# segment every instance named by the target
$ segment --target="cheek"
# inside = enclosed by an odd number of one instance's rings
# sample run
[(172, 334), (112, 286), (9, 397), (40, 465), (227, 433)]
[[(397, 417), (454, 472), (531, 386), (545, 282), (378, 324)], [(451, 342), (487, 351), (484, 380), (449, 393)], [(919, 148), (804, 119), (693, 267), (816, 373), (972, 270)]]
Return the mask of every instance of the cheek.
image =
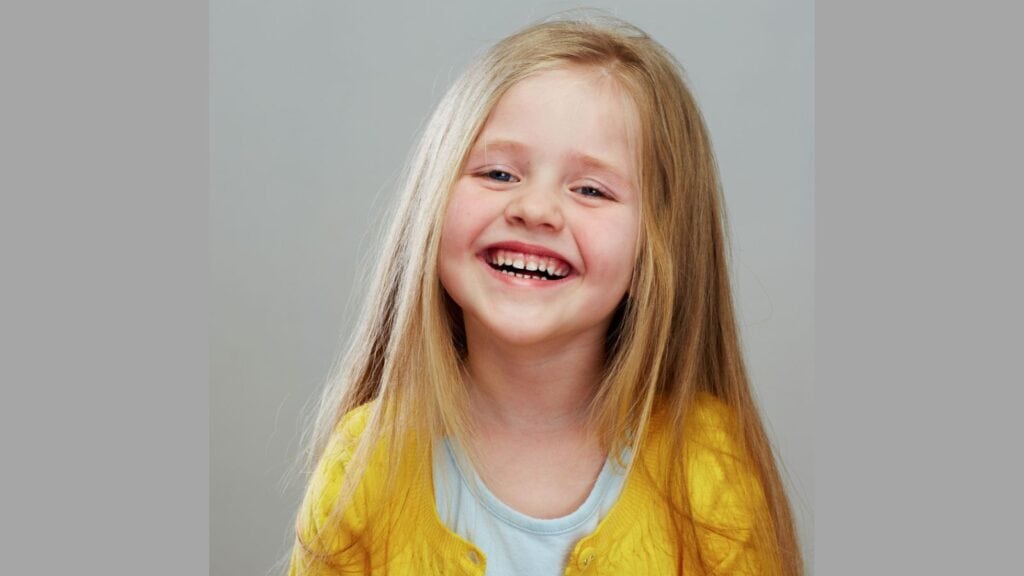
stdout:
[(624, 217), (610, 222), (605, 225), (588, 230), (587, 236), (580, 244), (586, 250), (582, 255), (590, 273), (596, 276), (610, 288), (614, 287), (617, 292), (621, 288), (623, 292), (628, 289), (635, 263), (637, 243), (637, 223), (633, 217)]
[(442, 245), (454, 250), (467, 250), (472, 249), (484, 230), (500, 216), (501, 211), (493, 196), (485, 194), (474, 188), (472, 182), (464, 178), (458, 182), (453, 190), (445, 213), (441, 239)]
[(481, 211), (479, 204), (465, 188), (457, 185), (453, 190), (444, 216), (439, 243), (438, 274), (443, 286), (454, 296), (458, 290), (459, 272), (468, 260), (475, 257), (475, 242), (486, 225), (487, 221), (485, 216)]

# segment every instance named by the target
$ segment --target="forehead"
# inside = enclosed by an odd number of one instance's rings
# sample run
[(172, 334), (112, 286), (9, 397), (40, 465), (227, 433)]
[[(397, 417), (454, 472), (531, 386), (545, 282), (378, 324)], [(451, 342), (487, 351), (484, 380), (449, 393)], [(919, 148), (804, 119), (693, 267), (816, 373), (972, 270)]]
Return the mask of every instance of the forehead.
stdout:
[(540, 153), (578, 162), (605, 164), (632, 181), (637, 177), (638, 113), (631, 97), (613, 76), (602, 68), (574, 66), (557, 68), (532, 75), (516, 83), (500, 98), (488, 118), (477, 141), (474, 152), (481, 153), (516, 147), (509, 142), (520, 144), (521, 151)]

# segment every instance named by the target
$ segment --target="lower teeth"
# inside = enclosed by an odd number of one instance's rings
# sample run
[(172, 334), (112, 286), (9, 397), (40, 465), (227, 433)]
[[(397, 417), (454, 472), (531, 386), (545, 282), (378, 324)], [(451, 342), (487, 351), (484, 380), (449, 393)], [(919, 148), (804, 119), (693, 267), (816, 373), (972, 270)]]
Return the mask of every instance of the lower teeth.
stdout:
[(518, 278), (531, 279), (538, 279), (547, 281), (549, 278), (542, 276), (537, 276), (526, 274), (516, 273), (510, 272), (506, 270), (499, 270), (504, 274), (514, 276)]

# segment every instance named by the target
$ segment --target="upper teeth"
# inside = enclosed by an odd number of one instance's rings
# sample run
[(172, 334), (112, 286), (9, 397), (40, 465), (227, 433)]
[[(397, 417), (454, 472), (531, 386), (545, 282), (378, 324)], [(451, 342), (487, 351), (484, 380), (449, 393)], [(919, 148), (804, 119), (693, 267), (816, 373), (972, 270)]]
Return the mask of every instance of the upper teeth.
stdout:
[(494, 250), (489, 257), (492, 264), (503, 265), (507, 265), (517, 269), (524, 269), (528, 271), (538, 271), (545, 272), (553, 276), (564, 276), (568, 274), (571, 269), (569, 265), (557, 259), (530, 254), (521, 253), (502, 250)]

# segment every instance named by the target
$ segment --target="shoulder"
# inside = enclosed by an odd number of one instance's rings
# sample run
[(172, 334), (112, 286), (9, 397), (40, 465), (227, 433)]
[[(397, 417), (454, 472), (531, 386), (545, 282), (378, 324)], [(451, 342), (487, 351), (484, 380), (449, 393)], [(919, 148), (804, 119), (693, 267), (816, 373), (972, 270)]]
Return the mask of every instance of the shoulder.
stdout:
[(708, 393), (697, 393), (692, 404), (681, 418), (675, 418), (664, 410), (656, 411), (652, 419), (651, 441), (658, 452), (658, 460), (677, 462), (679, 454), (671, 454), (666, 451), (674, 447), (680, 447), (680, 443), (672, 440), (681, 440), (687, 454), (691, 458), (704, 459), (742, 459), (746, 453), (743, 439), (736, 412), (722, 400)]
[(683, 461), (684, 484), (701, 558), (705, 565), (727, 573), (748, 574), (772, 573), (766, 568), (767, 557), (762, 549), (769, 540), (771, 522), (760, 476), (747, 447), (736, 410), (711, 394), (699, 394), (683, 421)]
[(684, 420), (684, 433), (686, 440), (695, 454), (707, 456), (711, 453), (717, 453), (724, 457), (743, 458), (745, 454), (744, 443), (736, 412), (722, 400), (708, 393), (699, 393)]
[(735, 411), (719, 399), (703, 393), (696, 400), (684, 425), (685, 475), (694, 515), (703, 521), (722, 526), (744, 527), (752, 523), (758, 501), (760, 484), (752, 461), (749, 455)]
[(375, 403), (372, 401), (359, 406), (343, 415), (336, 426), (327, 444), (321, 457), (321, 464), (325, 461), (332, 461), (334, 469), (324, 471), (329, 472), (336, 471), (337, 465), (348, 463), (365, 430)]
[(350, 546), (365, 521), (361, 516), (359, 497), (354, 498), (342, 516), (337, 509), (347, 470), (367, 425), (373, 406), (372, 402), (360, 406), (345, 414), (335, 427), (309, 480), (304, 498), (299, 511), (296, 528), (297, 543), (311, 553), (328, 554)]
[(373, 402), (360, 406), (348, 412), (340, 419), (327, 443), (316, 467), (310, 482), (310, 493), (314, 492), (314, 486), (324, 489), (339, 484), (344, 477), (346, 469), (353, 456), (366, 427), (372, 411)]

